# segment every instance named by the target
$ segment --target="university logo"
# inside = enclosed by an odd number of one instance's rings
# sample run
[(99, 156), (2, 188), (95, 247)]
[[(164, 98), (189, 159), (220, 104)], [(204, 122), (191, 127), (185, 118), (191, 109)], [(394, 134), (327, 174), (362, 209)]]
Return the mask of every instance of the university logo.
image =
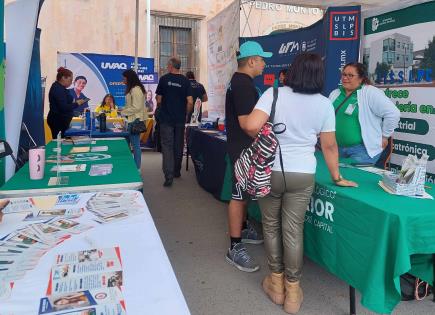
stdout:
[(358, 26), (359, 20), (358, 22), (359, 15), (358, 17), (359, 11), (336, 12), (332, 11), (330, 13), (330, 40), (358, 40)]
[(264, 74), (264, 85), (267, 86), (273, 86), (275, 81), (275, 74)]
[(379, 25), (379, 21), (378, 18), (373, 18), (372, 21), (372, 31), (374, 32), (378, 29)]
[(289, 41), (291, 42), (283, 43), (282, 43), (280, 48), (278, 52), (279, 54), (296, 53), (299, 51), (300, 47), (299, 43), (295, 41)]
[(101, 62), (101, 68), (104, 69), (111, 69), (111, 70), (115, 69), (126, 70), (127, 68), (127, 64), (125, 63), (119, 63), (113, 62), (115, 63), (107, 62)]

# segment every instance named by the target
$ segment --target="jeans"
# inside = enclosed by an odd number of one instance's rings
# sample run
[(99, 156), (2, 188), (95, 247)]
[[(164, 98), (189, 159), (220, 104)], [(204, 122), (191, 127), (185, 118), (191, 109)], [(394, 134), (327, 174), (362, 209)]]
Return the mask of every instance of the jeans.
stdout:
[(375, 164), (378, 160), (381, 155), (381, 153), (373, 157), (369, 156), (365, 147), (363, 144), (359, 144), (361, 145), (357, 145), (348, 147), (339, 147), (339, 154), (340, 158), (349, 158), (353, 159), (356, 163), (369, 164)]
[(133, 149), (133, 154), (136, 165), (139, 170), (141, 167), (141, 157), (140, 138), (140, 134), (132, 134), (130, 131), (129, 136), (129, 141)]
[(305, 215), (314, 187), (314, 174), (296, 173), (285, 172), (286, 187), (284, 184), (284, 178), (282, 172), (273, 171), (271, 177), (271, 193), (267, 196), (258, 200), (262, 215), (264, 241), (269, 269), (274, 273), (278, 273), (285, 272), (285, 276), (288, 281), (294, 282), (299, 280), (302, 273), (304, 245), (303, 244), (303, 234)]
[(166, 180), (172, 180), (176, 176), (180, 175), (182, 160), (183, 156), (184, 142), (184, 133), (185, 129), (184, 125), (173, 125), (162, 123), (160, 125), (160, 132), (161, 144), (163, 159), (162, 167), (164, 175)]

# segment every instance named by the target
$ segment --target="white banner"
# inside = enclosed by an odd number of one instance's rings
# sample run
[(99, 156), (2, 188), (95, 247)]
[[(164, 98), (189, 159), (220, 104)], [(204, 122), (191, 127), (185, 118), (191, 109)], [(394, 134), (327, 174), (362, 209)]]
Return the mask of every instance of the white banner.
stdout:
[(435, 9), (435, 1), (425, 3), (393, 11), (393, 7), (388, 13), (367, 16), (364, 20), (363, 61), (368, 67), (369, 76), (376, 86), (384, 90), (386, 94), (401, 111), (401, 119), (394, 135), (394, 149), (391, 161), (396, 168), (401, 165), (405, 157), (409, 154), (420, 156), (425, 153), (429, 156), (426, 180), (433, 183), (435, 179), (435, 74), (435, 19), (433, 13)]
[[(32, 53), (39, 6), (39, 0), (18, 0), (5, 6), (5, 29), (6, 51), (5, 99), (5, 129), (6, 139), (9, 143), (16, 157), (17, 154), (22, 120), (28, 80), (30, 64)], [(5, 174), (6, 182), (15, 172), (15, 165), (9, 156), (6, 162), (6, 167)]]
[(239, 47), (238, 40), (240, 31), (239, 16), (239, 1), (236, 0), (225, 9), (212, 19), (208, 21), (207, 27), (208, 33), (208, 117), (212, 119), (221, 118), (225, 118), (225, 101), (226, 89), (232, 75), (237, 68), (237, 64), (235, 54)]

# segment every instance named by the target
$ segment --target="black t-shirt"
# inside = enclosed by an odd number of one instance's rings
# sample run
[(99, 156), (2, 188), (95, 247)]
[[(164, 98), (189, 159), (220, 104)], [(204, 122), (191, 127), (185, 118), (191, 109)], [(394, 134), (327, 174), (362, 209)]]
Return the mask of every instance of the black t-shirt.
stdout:
[(232, 161), (238, 158), (243, 149), (249, 147), (253, 140), (253, 139), (242, 130), (239, 124), (238, 116), (247, 115), (251, 113), (255, 106), (259, 98), (259, 96), (254, 84), (253, 79), (247, 74), (236, 72), (233, 76), (228, 87), (226, 94), (225, 110), (227, 135), (227, 151)]
[(195, 80), (189, 80), (192, 88), (193, 98), (193, 100), (194, 104), (197, 98), (199, 98), (202, 102), (202, 98), (205, 93), (206, 95), (206, 92), (204, 86), (200, 83)]
[(160, 123), (164, 123), (174, 125), (185, 125), (186, 113), (187, 97), (192, 96), (192, 89), (189, 80), (181, 74), (175, 74), (169, 73), (162, 76), (159, 81), (156, 91), (156, 94), (162, 96), (162, 102), (158, 118)]

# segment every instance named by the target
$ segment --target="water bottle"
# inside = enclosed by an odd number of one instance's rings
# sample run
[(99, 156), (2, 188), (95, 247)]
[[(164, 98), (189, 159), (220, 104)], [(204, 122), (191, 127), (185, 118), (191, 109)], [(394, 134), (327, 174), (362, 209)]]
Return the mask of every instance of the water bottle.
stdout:
[(101, 113), (98, 118), (99, 122), (100, 133), (101, 132), (105, 132), (107, 131), (106, 124), (106, 115), (105, 113)]
[(89, 130), (91, 129), (91, 115), (89, 110), (86, 110), (85, 115), (86, 129)]

